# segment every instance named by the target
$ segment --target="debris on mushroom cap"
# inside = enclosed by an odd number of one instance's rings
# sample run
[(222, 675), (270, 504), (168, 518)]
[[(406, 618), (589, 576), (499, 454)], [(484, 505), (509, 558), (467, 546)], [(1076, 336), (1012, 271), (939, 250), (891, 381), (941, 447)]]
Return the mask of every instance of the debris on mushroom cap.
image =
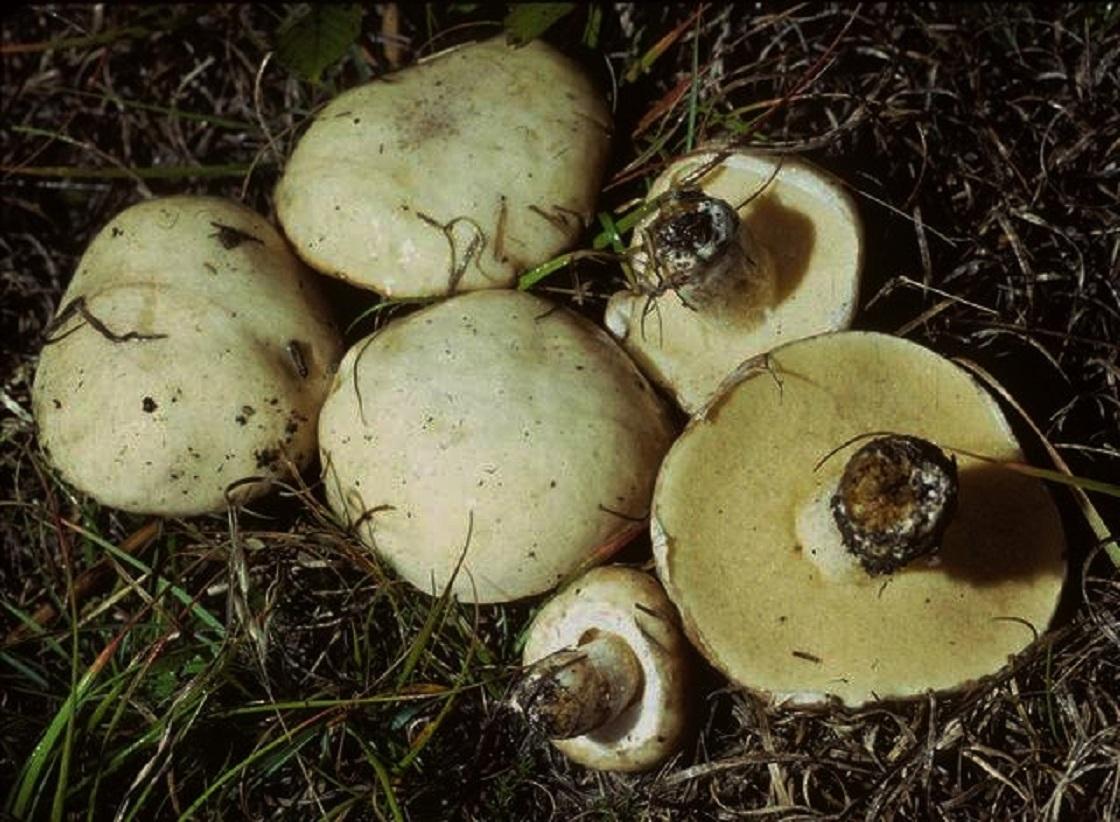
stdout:
[[(836, 179), (803, 160), (712, 148), (676, 161), (653, 185), (648, 200), (660, 202), (656, 211), (636, 231), (632, 259), (636, 277), (631, 289), (612, 296), (604, 320), (649, 377), (672, 393), (684, 410), (695, 415), (742, 362), (788, 341), (848, 327), (855, 311), (863, 252), (862, 228), (855, 205)], [(730, 222), (716, 217), (725, 209), (736, 210), (740, 222), (733, 242), (713, 245), (721, 251), (708, 259), (697, 253), (693, 262), (664, 241), (665, 230), (658, 227), (684, 217), (690, 226), (706, 213), (715, 226)], [(696, 187), (707, 197), (706, 210), (700, 210)]]
[[(1001, 461), (1023, 461), (1019, 447), (995, 401), (957, 365), (910, 341), (871, 332), (839, 332), (791, 343), (770, 353), (766, 362), (714, 401), (706, 416), (694, 418), (665, 458), (658, 477), (651, 520), (656, 568), (695, 645), (734, 682), (776, 698), (811, 704), (835, 698), (849, 706), (961, 687), (995, 672), (1048, 626), (1065, 579), (1064, 538), (1055, 506), (1042, 482), (963, 452)], [(888, 577), (870, 576), (848, 549), (831, 507), (849, 459), (869, 433), (891, 431), (927, 440), (957, 453), (959, 490), (955, 509), (934, 559), (912, 561)]]
[(575, 63), (538, 39), (515, 49), (501, 37), (449, 50), (386, 77), (343, 93), (321, 111), (292, 154), (275, 194), (280, 221), (300, 256), (320, 271), (392, 297), (435, 296), (470, 290), (510, 287), (518, 273), (549, 258), (571, 245), (591, 218), (607, 156), (612, 120), (603, 98)]
[(932, 443), (916, 437), (891, 435), (877, 438), (863, 446), (849, 459), (831, 503), (832, 512), (845, 544), (870, 574), (889, 574), (916, 558), (936, 551), (956, 505), (958, 481), (955, 461)]
[[(660, 585), (648, 574), (618, 565), (594, 569), (566, 587), (543, 607), (530, 626), (523, 655), (528, 674), (515, 690), (512, 707), (542, 721), (534, 726), (548, 733), (550, 724), (558, 726), (551, 743), (569, 758), (588, 767), (616, 771), (639, 771), (655, 767), (680, 748), (689, 726), (688, 688), (690, 675), (691, 653), (672, 606)], [(575, 661), (582, 665), (573, 677), (563, 678)], [(640, 668), (633, 670), (629, 656)]]
[(655, 474), (675, 432), (667, 412), (647, 381), (608, 335), (585, 320), (539, 297), (515, 291), (483, 291), (455, 297), (393, 322), (346, 354), (320, 417), (320, 441), (327, 497), (332, 508), (356, 527), (363, 540), (394, 566), (403, 578), (426, 592), (437, 593), (454, 577), (453, 591), (462, 601), (504, 602), (547, 591), (580, 569), (600, 562), (644, 528)]
[(341, 350), (341, 342), (308, 272), (265, 218), (236, 203), (212, 197), (178, 196), (147, 201), (122, 211), (93, 239), (64, 295), (39, 361), (33, 391), (33, 407), (42, 447), (66, 480), (106, 505), (129, 511), (176, 516), (223, 510), (230, 501), (245, 501), (268, 491), (271, 479), (289, 476), (288, 465), (303, 469), (315, 454), (317, 414)]

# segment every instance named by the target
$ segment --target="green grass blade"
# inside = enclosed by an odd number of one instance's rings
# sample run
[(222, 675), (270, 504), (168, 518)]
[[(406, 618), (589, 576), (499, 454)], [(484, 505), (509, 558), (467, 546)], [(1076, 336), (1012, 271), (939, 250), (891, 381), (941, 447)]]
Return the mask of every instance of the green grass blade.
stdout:
[(42, 638), (50, 649), (64, 659), (69, 659), (69, 655), (57, 640), (50, 636), (44, 628), (29, 615), (7, 602), (0, 599), (0, 605), (30, 630), (32, 634)]
[(396, 685), (398, 689), (406, 685), (432, 639), (448, 604), (448, 588), (441, 597), (434, 602), (427, 615), (421, 629), (412, 643), (397, 676)]
[(473, 510), (469, 516), (466, 539), (456, 565), (439, 597), (432, 606), (419, 633), (411, 646), (397, 677), (397, 689), (405, 685), (426, 649), (452, 600), (452, 588), (468, 549), (473, 533)]
[(6, 652), (0, 652), (0, 660), (8, 664), (20, 674), (34, 683), (36, 687), (40, 688), (45, 692), (49, 691), (50, 686), (48, 681), (26, 663), (14, 656)]
[(55, 38), (49, 41), (18, 44), (5, 44), (0, 51), (4, 54), (37, 52), (64, 49), (79, 48), (84, 49), (113, 43), (121, 39), (134, 39), (147, 36), (152, 33), (152, 29), (144, 26), (128, 26), (108, 30), (93, 35), (74, 37)]
[(601, 34), (603, 18), (603, 9), (601, 5), (597, 3), (593, 3), (588, 6), (588, 15), (583, 34), (581, 39), (584, 46), (593, 50), (598, 49)]
[(574, 253), (568, 253), (559, 256), (537, 266), (522, 274), (518, 280), (518, 290), (527, 290), (553, 274), (567, 267), (574, 258)]
[[(224, 623), (199, 604), (194, 597), (177, 585), (156, 574), (148, 564), (131, 554), (120, 550), (118, 546), (79, 526), (73, 526), (76, 531), (102, 548), (124, 564), (152, 577), (156, 580), (157, 592), (161, 595), (168, 591), (182, 604), (188, 608), (199, 621), (216, 632), (220, 637), (225, 638), (226, 632)], [(213, 640), (205, 641), (213, 647)]]
[(372, 768), (385, 796), (389, 810), (394, 822), (404, 822), (405, 818), (398, 803), (390, 778), (388, 770), (365, 739), (347, 725), (346, 733), (353, 738), (362, 750), (364, 756)]
[(1066, 474), (1058, 470), (1042, 468), (1019, 462), (998, 460), (961, 449), (951, 449), (967, 456), (998, 465), (1014, 472), (1086, 491), (1090, 491), (1104, 495), (1120, 498), (1120, 486), (1104, 481), (1073, 475)]
[[(31, 753), (20, 774), (14, 791), (6, 804), (8, 812), (17, 818), (27, 817), (34, 788), (39, 784), (59, 737), (63, 733), (99, 672), (104, 662), (100, 666), (96, 663), (84, 674), (58, 710)], [(119, 638), (110, 645), (114, 650)], [(103, 658), (108, 650), (98, 659)]]
[(1086, 482), (1095, 487), (1090, 489), (1109, 494), (1101, 490), (1100, 485), (1116, 488), (1111, 484), (1075, 477), (1058, 450), (1050, 442), (1028, 413), (987, 370), (969, 359), (961, 357), (953, 361), (969, 370), (1012, 407), (1039, 439), (1063, 479), (1055, 480), (1069, 487), (1083, 517), (1116, 568), (1120, 570), (1120, 540), (1110, 529), (1085, 492)]
[(572, 2), (532, 2), (513, 4), (503, 23), (506, 33), (507, 41), (511, 44), (517, 46), (523, 45), (537, 38), (553, 25), (574, 10), (578, 4)]
[(476, 653), (477, 643), (472, 641), (455, 681), (454, 685), (436, 717), (421, 730), (405, 755), (395, 766), (394, 770), (398, 773), (408, 768), (416, 759), (432, 738), (449, 715), (459, 694), (464, 690), (463, 686)]
[(359, 323), (371, 317), (375, 317), (381, 313), (402, 306), (420, 306), (432, 303), (437, 298), (423, 297), (416, 298), (387, 298), (366, 309), (351, 321), (344, 331), (344, 335), (349, 335)]
[[(659, 203), (655, 199), (647, 201), (622, 217), (612, 222), (612, 228), (603, 231), (595, 237), (592, 247), (596, 250), (601, 250), (613, 245), (613, 241), (632, 230), (640, 221), (659, 207)], [(602, 223), (601, 214), (600, 212), (600, 222)]]
[(65, 94), (90, 99), (103, 100), (125, 108), (132, 108), (190, 121), (203, 123), (221, 128), (242, 132), (258, 132), (260, 128), (258, 124), (233, 119), (214, 114), (195, 112), (125, 98), (107, 92), (101, 93), (66, 88), (58, 90)]
[[(252, 163), (230, 163), (204, 166), (178, 165), (135, 167), (127, 169), (82, 167), (76, 166), (22, 166), (0, 165), (0, 172), (16, 175), (39, 177), (61, 177), (69, 179), (127, 179), (131, 178), (175, 180), (193, 178), (204, 179), (245, 176), (252, 168)], [(264, 158), (255, 165), (259, 167), (271, 164), (271, 160)]]
[(259, 748), (225, 771), (216, 779), (188, 806), (178, 818), (180, 822), (193, 818), (196, 811), (202, 807), (215, 792), (256, 762), (269, 755), (282, 745), (300, 737), (306, 732), (328, 716), (332, 715), (333, 711), (323, 711), (305, 720), (290, 731), (285, 731), (281, 736)]
[(166, 20), (156, 19), (149, 25), (148, 20), (165, 16), (168, 8), (154, 5), (139, 14), (135, 25), (112, 28), (95, 34), (72, 37), (59, 37), (46, 41), (30, 43), (5, 43), (0, 46), (0, 54), (32, 53), (64, 49), (87, 49), (113, 44), (120, 40), (142, 38), (157, 33), (167, 34), (187, 24), (197, 21), (197, 13), (193, 10), (178, 15)]
[(390, 694), (382, 694), (366, 697), (330, 699), (314, 699), (263, 703), (228, 709), (219, 713), (216, 717), (229, 717), (281, 711), (338, 708), (346, 709), (366, 705), (392, 704), (416, 701), (429, 700), (449, 693), (451, 689), (444, 686), (426, 686), (422, 689), (412, 686)]
[[(81, 700), (76, 700), (74, 709), (66, 713), (63, 742), (51, 811), (51, 822), (62, 822), (65, 811), (65, 801), (69, 782), (70, 768), (74, 746), (74, 732), (76, 721), (76, 707), (81, 704)], [(67, 602), (70, 612), (71, 654), (70, 658), (71, 682), (71, 693), (77, 688), (79, 682), (80, 652), (78, 632), (78, 611), (74, 591), (74, 580), (68, 551), (65, 563)]]
[(625, 247), (622, 240), (621, 231), (619, 226), (608, 212), (599, 212), (597, 216), (606, 238), (606, 242), (615, 253), (620, 254), (625, 253)]
[(697, 13), (696, 24), (693, 34), (693, 44), (691, 59), (691, 77), (686, 138), (686, 153), (691, 152), (695, 145), (697, 110), (699, 91), (699, 46), (701, 17)]

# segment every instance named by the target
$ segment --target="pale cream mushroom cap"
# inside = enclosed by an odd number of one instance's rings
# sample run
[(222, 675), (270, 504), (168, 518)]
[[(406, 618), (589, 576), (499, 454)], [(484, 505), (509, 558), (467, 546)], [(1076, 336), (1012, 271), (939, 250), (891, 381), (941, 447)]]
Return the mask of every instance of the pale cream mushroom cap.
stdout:
[(514, 600), (549, 590), (578, 570), (601, 562), (644, 526), (657, 467), (675, 432), (651, 386), (609, 335), (582, 318), (539, 297), (513, 291), (482, 291), (449, 299), (394, 322), (353, 347), (344, 358), (319, 422), (325, 488), (331, 507), (357, 528), (363, 540), (391, 563), (403, 578), (425, 592), (440, 593), (464, 557), (452, 590), (461, 600), (483, 602)]
[[(148, 201), (128, 208), (112, 219), (90, 244), (62, 300), (52, 334), (41, 355), (33, 389), (33, 408), (43, 449), (65, 479), (103, 504), (129, 511), (178, 516), (225, 509), (227, 489), (236, 484), (233, 501), (246, 501), (268, 490), (270, 478), (287, 477), (283, 456), (302, 468), (315, 456), (317, 415), (341, 351), (341, 342), (309, 273), (266, 219), (239, 204), (212, 197), (179, 196)], [(113, 342), (97, 325), (116, 336), (139, 335)]]
[(518, 273), (551, 257), (573, 243), (592, 216), (609, 144), (611, 117), (601, 96), (576, 64), (540, 40), (515, 48), (497, 38), (453, 49), (340, 95), (320, 112), (291, 155), (275, 196), (281, 224), (300, 256), (318, 270), (391, 297), (431, 296), (478, 289), (510, 287)]
[(590, 733), (567, 739), (552, 740), (552, 744), (570, 759), (591, 768), (618, 771), (640, 771), (654, 767), (680, 748), (689, 725), (689, 693), (691, 650), (680, 629), (676, 611), (655, 578), (638, 570), (619, 566), (596, 567), (561, 591), (541, 609), (528, 630), (522, 661), (527, 666), (563, 648), (576, 647), (604, 633), (613, 633), (626, 641), (642, 666), (642, 687), (637, 699), (613, 720)]
[[(834, 177), (801, 159), (733, 151), (696, 183), (707, 195), (724, 200), (734, 208), (759, 191), (763, 192), (739, 209), (746, 245), (771, 282), (758, 292), (769, 298), (755, 310), (734, 318), (688, 307), (673, 290), (654, 299), (627, 291), (616, 293), (607, 306), (605, 323), (651, 379), (673, 394), (683, 409), (694, 414), (709, 400), (740, 363), (786, 342), (848, 327), (856, 309), (863, 254), (862, 228), (854, 202)], [(656, 180), (648, 199), (661, 195), (718, 156), (714, 151), (706, 151), (678, 160)], [(634, 233), (635, 244), (643, 242), (641, 230)]]
[(731, 681), (779, 700), (816, 704), (832, 696), (849, 706), (961, 687), (994, 673), (1049, 625), (1065, 576), (1064, 539), (1056, 508), (1041, 481), (958, 453), (959, 505), (934, 561), (916, 560), (888, 577), (867, 575), (842, 548), (836, 524), (824, 512), (848, 457), (866, 440), (852, 442), (815, 469), (829, 453), (860, 435), (886, 431), (922, 437), (946, 449), (963, 449), (1001, 461), (1024, 458), (994, 399), (957, 365), (912, 342), (876, 333), (840, 332), (788, 344), (769, 354), (769, 368), (756, 371), (715, 400), (706, 416), (694, 418), (665, 459), (658, 480), (651, 523), (658, 572), (694, 643)]

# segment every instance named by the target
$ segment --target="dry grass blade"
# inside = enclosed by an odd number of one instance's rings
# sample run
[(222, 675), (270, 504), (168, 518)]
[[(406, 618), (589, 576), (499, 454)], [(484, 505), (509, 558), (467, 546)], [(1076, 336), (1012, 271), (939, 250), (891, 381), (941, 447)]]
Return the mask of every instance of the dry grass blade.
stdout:
[[(79, 606), (92, 596), (100, 592), (107, 582), (112, 569), (108, 560), (102, 560), (95, 565), (87, 569), (75, 579), (69, 596)], [(33, 631), (48, 628), (59, 616), (59, 612), (53, 603), (44, 603), (35, 610), (31, 617), (31, 622), (22, 624), (8, 633), (3, 645), (8, 646), (27, 638)], [(119, 545), (119, 551), (126, 554), (140, 554), (157, 538), (161, 529), (161, 523), (157, 520), (150, 520), (132, 534)]]

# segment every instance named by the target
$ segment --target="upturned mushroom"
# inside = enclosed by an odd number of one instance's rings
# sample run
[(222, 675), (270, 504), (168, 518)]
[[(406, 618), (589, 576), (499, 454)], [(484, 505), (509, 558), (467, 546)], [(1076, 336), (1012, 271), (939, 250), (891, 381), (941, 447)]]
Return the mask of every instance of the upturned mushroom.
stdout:
[(645, 527), (656, 469), (674, 434), (673, 425), (649, 383), (608, 335), (578, 316), (539, 297), (512, 291), (484, 291), (455, 297), (396, 320), (352, 348), (344, 358), (319, 420), (325, 489), (330, 506), (407, 581), (428, 593), (438, 593), (454, 578), (453, 593), (472, 603), (509, 601), (545, 592), (581, 569), (599, 563)]
[(218, 198), (183, 196), (147, 201), (122, 211), (93, 239), (63, 297), (40, 358), (32, 398), (41, 446), (65, 479), (103, 504), (129, 511), (178, 516), (221, 510), (231, 501), (244, 502), (266, 492), (271, 480), (288, 476), (287, 464), (305, 467), (315, 453), (317, 416), (342, 344), (308, 272), (265, 219), (240, 205)]
[(291, 156), (275, 194), (280, 221), (299, 255), (317, 270), (394, 298), (438, 296), (463, 291), (509, 287), (518, 273), (572, 245), (591, 218), (608, 149), (612, 119), (601, 96), (577, 65), (540, 40), (516, 48), (497, 38), (445, 51), (388, 76), (341, 94), (319, 113)]
[(694, 419), (666, 457), (657, 480), (651, 523), (657, 570), (695, 645), (734, 682), (777, 699), (812, 705), (834, 698), (849, 706), (960, 688), (995, 673), (1049, 625), (1065, 578), (1064, 539), (1056, 508), (1042, 482), (1000, 465), (1024, 457), (996, 402), (961, 367), (910, 341), (870, 332), (841, 332), (786, 344), (714, 401), (706, 415)]
[(691, 655), (675, 612), (660, 585), (650, 575), (629, 567), (609, 566), (594, 569), (569, 585), (540, 610), (528, 631), (522, 660), (527, 667), (514, 690), (509, 704), (526, 719), (532, 729), (551, 739), (553, 745), (572, 760), (591, 768), (616, 771), (639, 771), (655, 767), (680, 748), (689, 726), (688, 690)]
[(863, 253), (862, 227), (854, 204), (839, 182), (819, 168), (795, 158), (711, 149), (678, 160), (657, 179), (646, 201), (658, 206), (635, 232), (632, 253), (633, 282), (630, 288), (611, 297), (604, 321), (648, 376), (674, 395), (681, 407), (692, 415), (702, 408), (740, 363), (788, 341), (848, 327), (855, 312)]

